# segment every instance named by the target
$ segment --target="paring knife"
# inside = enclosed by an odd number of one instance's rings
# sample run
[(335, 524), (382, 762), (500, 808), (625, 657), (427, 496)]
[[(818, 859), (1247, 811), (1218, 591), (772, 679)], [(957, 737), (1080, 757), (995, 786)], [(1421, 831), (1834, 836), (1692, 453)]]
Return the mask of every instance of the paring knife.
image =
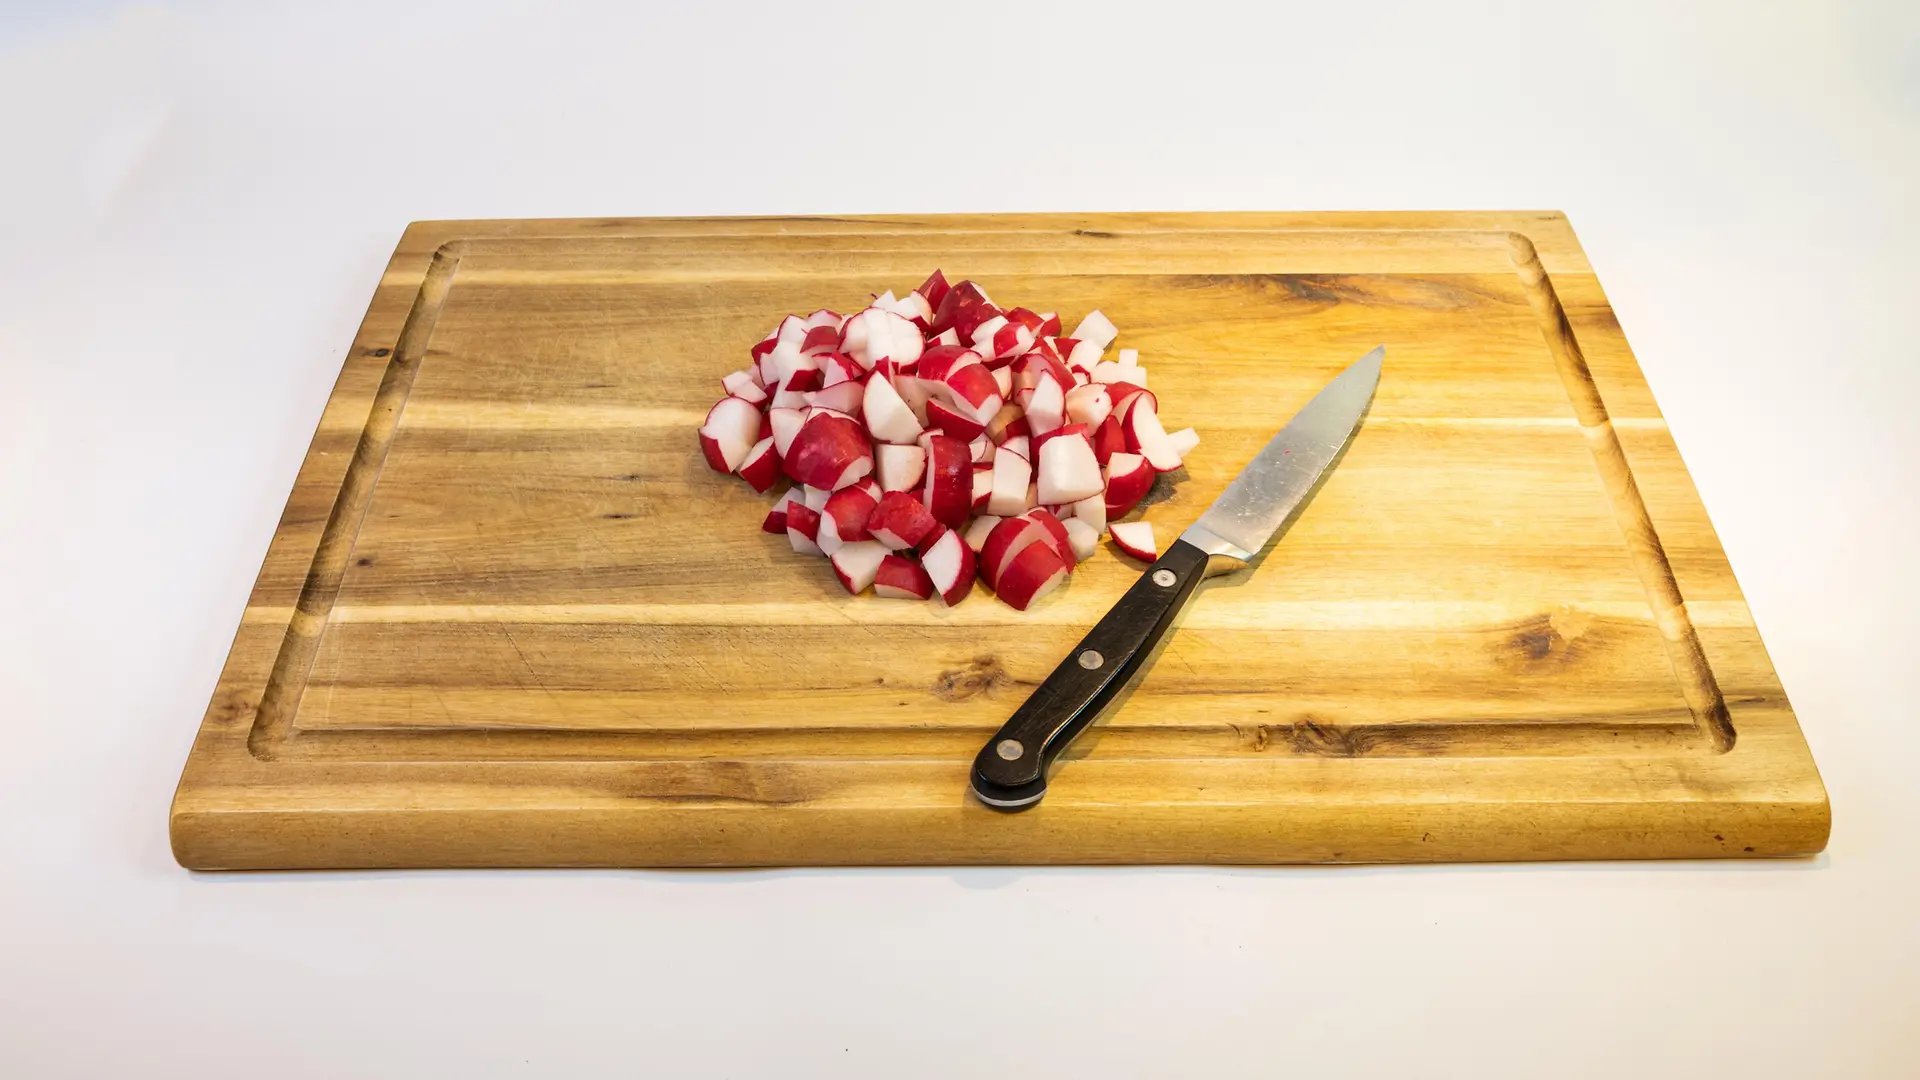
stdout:
[(969, 783), (984, 805), (1009, 812), (1036, 804), (1046, 792), (1047, 768), (1122, 688), (1165, 633), (1204, 577), (1245, 568), (1299, 505), (1349, 442), (1370, 402), (1381, 373), (1385, 346), (1377, 347), (1329, 383), (1252, 459), (1201, 517), (1170, 546), (989, 741), (975, 759)]

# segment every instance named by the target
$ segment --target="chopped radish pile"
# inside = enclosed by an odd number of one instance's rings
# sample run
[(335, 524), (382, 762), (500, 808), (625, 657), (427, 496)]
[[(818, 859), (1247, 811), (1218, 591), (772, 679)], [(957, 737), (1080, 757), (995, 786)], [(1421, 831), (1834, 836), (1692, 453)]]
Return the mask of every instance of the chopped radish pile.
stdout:
[(938, 270), (903, 298), (889, 290), (853, 316), (822, 309), (805, 316), (790, 315), (750, 350), (751, 364), (721, 378), (724, 394), (698, 430), (702, 455), (713, 470), (738, 475), (761, 494), (788, 480), (761, 529), (785, 537), (795, 552), (826, 557), (849, 593), (958, 604), (979, 580), (1020, 611), (1059, 587), (1077, 564), (1093, 556), (1104, 532), (1128, 555), (1151, 561), (1157, 552), (1150, 522), (1121, 520), (1147, 496), (1158, 474), (1176, 471), (1200, 441), (1192, 427), (1168, 433), (1135, 348), (1105, 356), (1120, 332), (1101, 311), (1089, 312), (1066, 337), (1058, 315), (997, 306), (975, 281), (949, 284)]

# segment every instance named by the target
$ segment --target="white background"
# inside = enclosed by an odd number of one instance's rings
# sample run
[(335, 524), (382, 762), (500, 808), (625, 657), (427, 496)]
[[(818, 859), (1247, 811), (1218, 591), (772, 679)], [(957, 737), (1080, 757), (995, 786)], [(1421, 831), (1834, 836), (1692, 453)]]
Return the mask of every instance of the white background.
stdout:
[[(1914, 401), (1920, 386), (1920, 7), (1890, 3), (1157, 4), (1134, 10), (905, 1), (882, 5), (339, 6), (0, 6), (0, 962), (0, 1072), (12, 1076), (958, 1076), (1912, 1076), (1920, 1072), (1920, 656)], [(190, 875), (170, 860), (167, 802), (320, 408), (391, 247), (408, 220), (433, 217), (1296, 208), (1553, 208), (1568, 211), (1642, 362), (1737, 571), (1830, 788), (1836, 827), (1826, 855), (1793, 863), (1326, 869), (978, 870)]]

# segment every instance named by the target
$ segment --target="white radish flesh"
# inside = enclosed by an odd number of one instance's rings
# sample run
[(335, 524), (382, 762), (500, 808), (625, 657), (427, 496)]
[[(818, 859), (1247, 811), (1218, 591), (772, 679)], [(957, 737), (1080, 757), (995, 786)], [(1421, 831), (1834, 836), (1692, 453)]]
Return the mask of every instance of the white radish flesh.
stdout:
[(991, 495), (988, 504), (988, 513), (1004, 517), (1021, 513), (1026, 507), (1026, 498), (1032, 469), (1025, 457), (1012, 453), (1000, 453), (995, 455)]
[(1151, 523), (1145, 521), (1113, 523), (1108, 530), (1121, 550), (1138, 559), (1151, 562), (1157, 558), (1157, 547)]

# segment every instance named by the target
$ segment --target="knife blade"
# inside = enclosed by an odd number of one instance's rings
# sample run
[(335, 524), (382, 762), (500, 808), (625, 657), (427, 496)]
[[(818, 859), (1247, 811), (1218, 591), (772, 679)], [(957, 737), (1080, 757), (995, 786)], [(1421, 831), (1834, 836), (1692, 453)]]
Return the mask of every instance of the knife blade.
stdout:
[(1300, 505), (1350, 441), (1368, 407), (1383, 369), (1384, 345), (1362, 357), (1324, 387), (1256, 454), (1205, 512), (1143, 574), (979, 752), (971, 769), (970, 788), (982, 803), (997, 810), (1021, 810), (1036, 804), (1046, 792), (1048, 767), (1131, 678), (1207, 575), (1245, 568)]

